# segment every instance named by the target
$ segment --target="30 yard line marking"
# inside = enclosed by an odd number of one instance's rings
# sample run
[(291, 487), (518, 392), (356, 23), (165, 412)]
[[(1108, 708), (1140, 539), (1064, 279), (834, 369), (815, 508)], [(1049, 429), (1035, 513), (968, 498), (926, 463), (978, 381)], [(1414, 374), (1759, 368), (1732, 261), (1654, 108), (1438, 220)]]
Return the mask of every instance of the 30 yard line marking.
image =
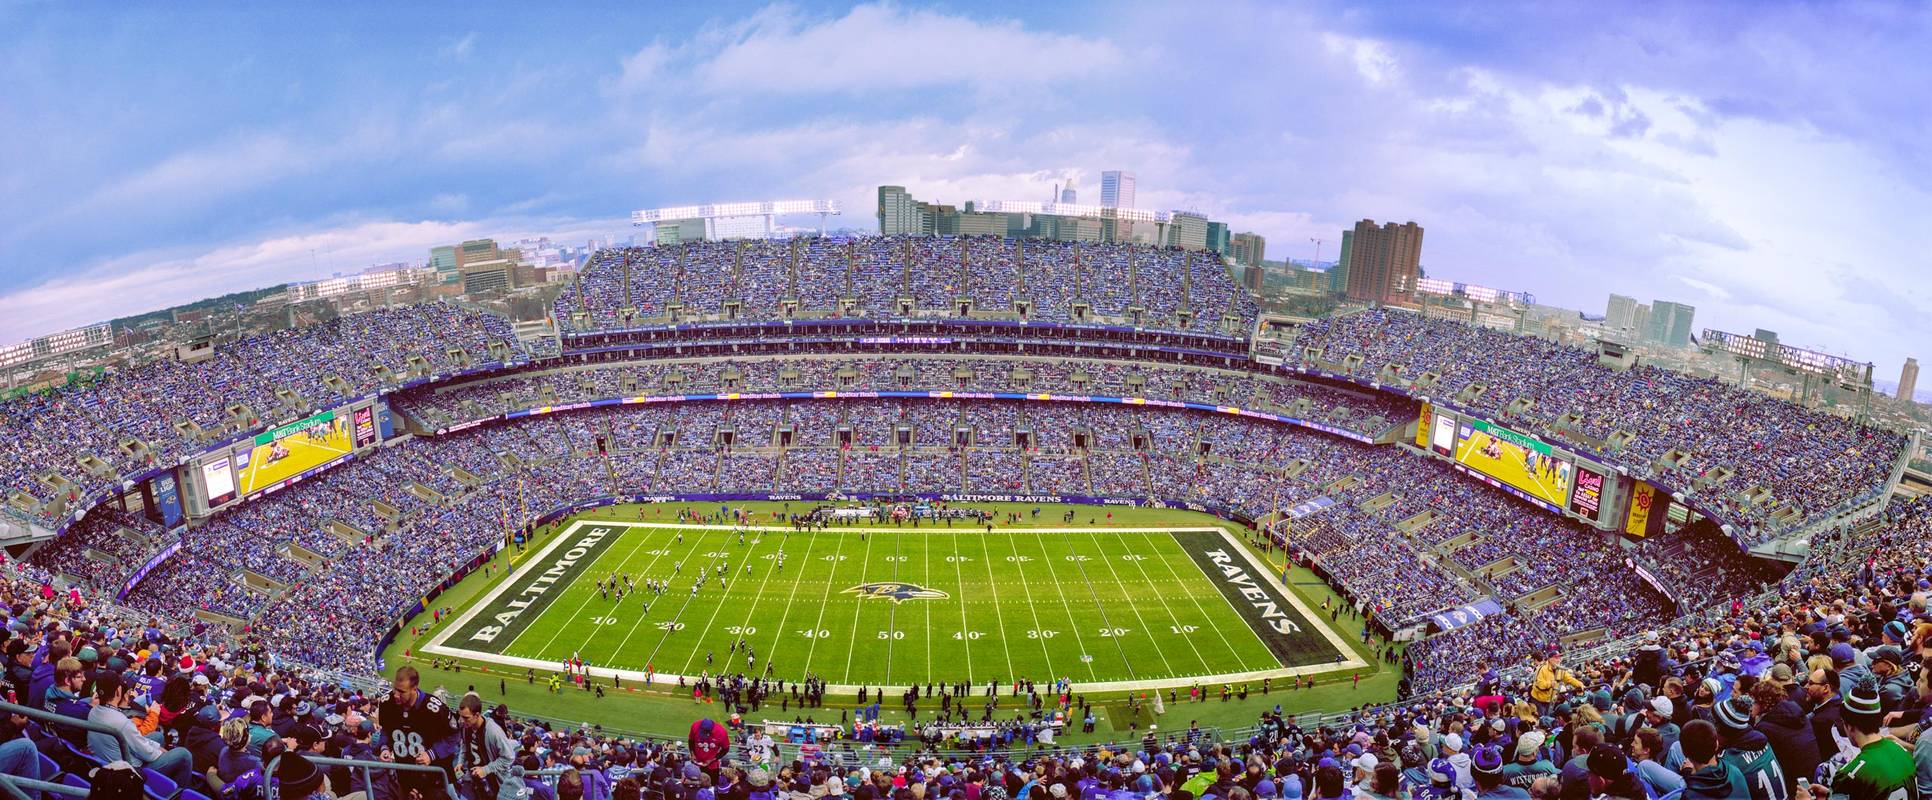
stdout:
[[(1027, 580), (1022, 572), (1018, 581), (1027, 597), (1027, 607), (1035, 622), (1034, 635), (1035, 640), (1040, 644), (1050, 677), (1058, 677), (1059, 673), (1052, 665), (1051, 650), (1047, 645), (1047, 639), (1039, 619), (1037, 606), (1033, 602)], [(989, 576), (996, 583), (998, 579), (993, 573), (989, 548), (987, 553)], [(982, 538), (982, 548), (988, 548), (986, 540)]]
[[(776, 558), (764, 579), (753, 588), (752, 602), (748, 604), (746, 617), (739, 627), (741, 633), (733, 637), (733, 645), (742, 639), (747, 645), (741, 650), (734, 647), (727, 650), (733, 658), (743, 654), (750, 662), (753, 657), (749, 654), (750, 640), (742, 631), (749, 626), (755, 616), (758, 605), (766, 593), (763, 588), (766, 581), (776, 569)], [(755, 671), (755, 661), (747, 664), (745, 672), (749, 674)], [(754, 550), (764, 537), (761, 533), (754, 542)], [(782, 553), (785, 538), (779, 538), (779, 549)], [(747, 563), (754, 563), (747, 555)]]
[[(765, 660), (767, 665), (767, 669), (773, 669), (778, 646), (784, 639), (783, 631), (796, 597), (797, 590), (802, 580), (805, 567), (801, 566), (797, 569), (791, 592), (787, 598), (785, 608), (781, 615), (781, 620), (774, 632), (774, 640)], [(802, 561), (808, 565), (813, 545), (818, 536), (804, 536), (807, 541), (807, 549)]]
[[(1046, 546), (1044, 536), (1034, 536), (1032, 541), (1041, 548), (1042, 558), (1045, 560), (1050, 582), (1054, 585), (1056, 593), (1059, 597), (1085, 664), (1088, 668), (1090, 679), (1099, 681), (1095, 664), (1096, 660), (1084, 645), (1084, 640), (1080, 633), (1080, 626), (1075, 619), (1073, 609), (1065, 594), (1053, 565), (1053, 556)], [(1025, 577), (1022, 573), (1022, 583), (1025, 583)]]

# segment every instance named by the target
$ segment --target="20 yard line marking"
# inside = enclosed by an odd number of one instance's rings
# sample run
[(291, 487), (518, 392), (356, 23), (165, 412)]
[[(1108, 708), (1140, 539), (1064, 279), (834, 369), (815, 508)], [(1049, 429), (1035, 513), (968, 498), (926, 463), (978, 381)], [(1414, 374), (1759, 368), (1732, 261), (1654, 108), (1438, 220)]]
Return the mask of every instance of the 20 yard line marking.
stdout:
[[(663, 636), (647, 658), (647, 663), (653, 663), (657, 654), (676, 632), (676, 627), (683, 614), (698, 597), (696, 591), (685, 595), (683, 603), (668, 621), (670, 624), (665, 627)], [(698, 578), (702, 580), (709, 576), (714, 562), (709, 561), (699, 567)], [(704, 531), (699, 535), (692, 551), (694, 557), (698, 552), (696, 548), (700, 547), (713, 531)], [(695, 646), (684, 665), (688, 667), (691, 657), (695, 655)], [(680, 673), (685, 670), (681, 666)]]
[[(684, 666), (680, 668), (680, 674), (688, 674), (688, 668), (695, 657), (697, 648), (703, 645), (704, 639), (714, 628), (718, 615), (727, 604), (731, 593), (728, 588), (721, 588), (721, 596), (705, 626), (697, 633), (697, 641), (693, 643), (693, 648)], [(743, 553), (746, 563), (751, 562), (751, 553), (757, 549), (757, 542), (762, 542), (762, 537), (749, 545)], [(723, 578), (734, 577), (728, 557), (724, 559), (725, 567)], [(730, 543), (728, 534), (723, 546), (728, 547)], [(729, 586), (721, 580), (721, 586)], [(733, 655), (728, 651), (728, 659)], [(707, 661), (707, 670), (711, 662)]]
[[(1204, 672), (1213, 672), (1212, 666), (1194, 643), (1191, 638), (1183, 635), (1183, 639), (1187, 642), (1200, 661)], [(1135, 560), (1135, 564), (1145, 580), (1151, 584), (1155, 581), (1144, 565), (1144, 560)], [(1132, 547), (1123, 534), (1115, 534), (1115, 538), (1119, 541), (1125, 551), (1132, 552)], [(1197, 610), (1199, 609), (1199, 604), (1195, 603)], [(1151, 559), (1156, 556), (1146, 556)], [(1184, 591), (1180, 594), (1190, 594)], [(1095, 539), (1099, 538), (1096, 532)], [(1178, 574), (1176, 578), (1178, 582)]]
[[(1126, 604), (1134, 614), (1161, 661), (1168, 677), (1174, 674), (1173, 668), (1165, 655), (1156, 638), (1156, 631), (1150, 627), (1139, 611), (1139, 604), (1132, 601), (1131, 596)], [(1106, 566), (1116, 585), (1126, 588), (1126, 584), (1122, 582), (1118, 573), (1112, 566), (1110, 557), (1106, 556), (1107, 549), (1095, 533), (1091, 537), (1103, 555), (1101, 559)], [(1096, 591), (1094, 600), (1098, 606), (1101, 602)], [(1085, 576), (1083, 567), (1081, 573)]]
[[(635, 633), (640, 625), (644, 623), (648, 615), (640, 611), (637, 619), (630, 628), (616, 650), (609, 654), (610, 660), (614, 663), (620, 660), (628, 643)], [(654, 548), (661, 551), (639, 572), (649, 579), (648, 572), (657, 566), (658, 562), (670, 551), (670, 547)], [(650, 592), (649, 588), (638, 591)]]

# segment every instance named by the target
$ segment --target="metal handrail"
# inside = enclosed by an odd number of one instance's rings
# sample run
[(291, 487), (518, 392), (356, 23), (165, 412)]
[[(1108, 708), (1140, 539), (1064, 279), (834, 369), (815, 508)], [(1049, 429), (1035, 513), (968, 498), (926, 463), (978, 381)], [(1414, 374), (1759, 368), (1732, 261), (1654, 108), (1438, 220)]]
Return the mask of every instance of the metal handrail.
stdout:
[(123, 732), (103, 724), (84, 719), (72, 717), (9, 702), (0, 701), (0, 711), (21, 715), (47, 724), (76, 728), (93, 733), (109, 734), (117, 737), (123, 750), (124, 754), (133, 749), (131, 741), (125, 737)]
[(72, 786), (0, 773), (0, 788), (10, 800), (32, 800), (21, 790), (23, 786), (36, 791), (53, 793), (71, 797), (85, 798), (91, 791)]
[[(304, 759), (319, 767), (346, 767), (362, 770), (364, 788), (373, 791), (372, 770), (433, 773), (439, 776), (450, 800), (461, 800), (461, 796), (450, 779), (449, 773), (441, 767), (409, 763), (337, 758), (301, 753)], [(278, 788), (273, 777), (282, 758), (290, 754), (286, 751), (273, 756), (264, 766), (264, 800), (277, 800)]]

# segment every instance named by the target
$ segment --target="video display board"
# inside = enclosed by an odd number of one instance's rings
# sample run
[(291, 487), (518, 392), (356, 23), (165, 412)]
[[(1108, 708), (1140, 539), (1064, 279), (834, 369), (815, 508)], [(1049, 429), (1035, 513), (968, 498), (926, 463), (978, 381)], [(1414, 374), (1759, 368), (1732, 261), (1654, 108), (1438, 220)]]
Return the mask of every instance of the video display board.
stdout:
[(375, 411), (373, 406), (365, 406), (354, 410), (353, 415), (353, 426), (356, 448), (364, 447), (376, 441)]
[(1461, 422), (1459, 439), (1454, 457), (1457, 462), (1491, 477), (1560, 509), (1567, 503), (1573, 475), (1571, 463), (1555, 454), (1550, 446), (1522, 433), (1474, 419), (1466, 419)]
[(1605, 479), (1604, 475), (1578, 464), (1575, 473), (1575, 486), (1569, 505), (1570, 511), (1593, 522), (1599, 519)]
[(332, 410), (264, 432), (234, 452), (234, 467), (239, 493), (246, 494), (271, 486), (347, 455), (353, 450), (353, 440), (348, 419), (339, 417)]
[(207, 505), (211, 508), (219, 506), (233, 499), (237, 493), (229, 458), (222, 456), (201, 463), (200, 467), (201, 481), (207, 497)]
[(1457, 427), (1455, 418), (1438, 413), (1434, 419), (1434, 429), (1431, 443), (1434, 450), (1438, 453), (1445, 456), (1453, 456), (1456, 439)]

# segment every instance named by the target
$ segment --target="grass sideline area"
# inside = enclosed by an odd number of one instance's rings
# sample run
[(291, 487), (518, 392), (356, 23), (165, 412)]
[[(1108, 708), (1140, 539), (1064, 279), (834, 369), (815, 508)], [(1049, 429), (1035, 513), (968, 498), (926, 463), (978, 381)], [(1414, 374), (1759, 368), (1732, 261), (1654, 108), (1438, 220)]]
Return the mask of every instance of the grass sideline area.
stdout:
[[(427, 655), (422, 649), (481, 598), (500, 586), (506, 573), (518, 569), (576, 521), (638, 522), (641, 510), (644, 520), (675, 522), (679, 508), (715, 514), (719, 504), (617, 505), (585, 512), (544, 528), (522, 552), (512, 548), (438, 598), (432, 610), (407, 621), (401, 634), (383, 656), (389, 669), (408, 662), (423, 671), (425, 685), (459, 693), (475, 688), (487, 703), (507, 702), (513, 713), (601, 725), (614, 732), (679, 737), (694, 718), (728, 716), (728, 711), (714, 704), (695, 703), (687, 690), (665, 682), (642, 688), (634, 681), (594, 680), (604, 694), (572, 688), (552, 693), (542, 670), (533, 684), (522, 670), (470, 658)], [(1345, 611), (1322, 610), (1323, 602), (1338, 603), (1338, 598), (1307, 570), (1291, 570), (1285, 585), (1333, 631), (1352, 659), (1368, 666), (1319, 675), (1313, 688), (1286, 689), (1279, 679), (1265, 696), (1259, 680), (1246, 681), (1247, 699), (1220, 700), (1220, 684), (1205, 685), (1207, 702), (1189, 703), (1187, 688), (1177, 688), (1161, 719), (1154, 718), (1151, 702), (1143, 702), (1138, 713), (1130, 713), (1130, 695), (1147, 696), (1147, 689), (1085, 692), (1100, 718), (1094, 734), (1065, 734), (1059, 742), (1107, 741), (1132, 736), (1154, 724), (1161, 730), (1183, 729), (1193, 720), (1204, 726), (1238, 728), (1253, 724), (1259, 713), (1280, 705), (1285, 712), (1336, 711), (1393, 700), (1399, 676), (1399, 664), (1382, 659), (1380, 639), (1367, 648), (1360, 643), (1361, 617)], [(998, 530), (1085, 528), (1101, 533), (1110, 528), (1221, 527), (1246, 543), (1246, 529), (1208, 515), (1173, 510), (1043, 505), (1036, 520), (1027, 504), (964, 504), (998, 513), (1021, 512), (1020, 524), (1000, 523)], [(808, 714), (819, 722), (837, 722), (857, 705), (855, 696), (833, 692), (823, 707)], [(782, 713), (769, 705), (748, 719), (791, 719), (800, 715), (796, 708)], [(731, 504), (768, 516), (788, 505), (777, 502)], [(882, 720), (888, 723), (909, 722), (902, 712), (888, 706)], [(1004, 699), (997, 715), (1009, 718), (1018, 704)], [(1254, 550), (1256, 556), (1278, 569), (1280, 558)], [(921, 703), (922, 719), (931, 719), (937, 703)], [(828, 535), (856, 536), (856, 528), (833, 528)], [(433, 624), (433, 609), (447, 609), (442, 626)], [(1062, 520), (1069, 508), (1076, 513), (1071, 525)], [(1076, 693), (1081, 693), (1081, 676), (1074, 675)]]

